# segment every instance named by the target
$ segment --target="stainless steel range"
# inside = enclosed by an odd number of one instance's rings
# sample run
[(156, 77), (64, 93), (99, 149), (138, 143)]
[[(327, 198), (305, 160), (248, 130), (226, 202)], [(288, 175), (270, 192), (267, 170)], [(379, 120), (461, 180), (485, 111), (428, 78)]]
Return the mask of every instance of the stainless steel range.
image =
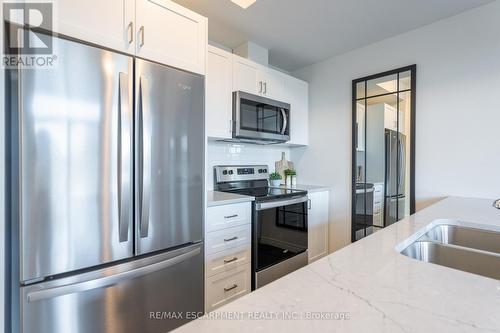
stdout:
[(307, 191), (292, 189), (268, 187), (268, 167), (264, 165), (251, 165), (249, 166), (216, 166), (214, 170), (215, 190), (251, 196), (255, 197), (252, 213), (252, 290), (259, 288), (307, 264), (308, 238), (308, 226)]

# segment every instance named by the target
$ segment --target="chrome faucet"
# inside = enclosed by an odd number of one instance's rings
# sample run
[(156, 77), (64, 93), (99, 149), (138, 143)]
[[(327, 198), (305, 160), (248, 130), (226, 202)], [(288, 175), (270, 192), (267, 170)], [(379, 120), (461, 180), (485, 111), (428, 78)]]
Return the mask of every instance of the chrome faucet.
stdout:
[(498, 200), (494, 201), (493, 206), (498, 209), (500, 209), (500, 199), (496, 199)]

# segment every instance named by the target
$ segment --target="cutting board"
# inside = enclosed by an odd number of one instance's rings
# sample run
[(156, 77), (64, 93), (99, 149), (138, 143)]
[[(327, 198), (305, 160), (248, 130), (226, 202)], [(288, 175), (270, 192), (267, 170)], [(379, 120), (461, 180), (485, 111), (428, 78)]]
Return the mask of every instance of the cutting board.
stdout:
[(276, 161), (275, 164), (275, 169), (281, 176), (282, 177), (281, 184), (285, 184), (285, 176), (284, 171), (288, 169), (294, 169), (294, 167), (293, 162), (287, 161), (286, 159), (285, 152), (282, 152), (282, 158), (280, 161)]

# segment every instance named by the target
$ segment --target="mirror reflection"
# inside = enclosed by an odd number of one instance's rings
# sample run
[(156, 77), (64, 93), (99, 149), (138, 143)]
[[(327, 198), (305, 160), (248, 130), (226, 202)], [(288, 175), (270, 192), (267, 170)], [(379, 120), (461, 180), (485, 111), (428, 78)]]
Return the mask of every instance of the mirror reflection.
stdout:
[(411, 144), (413, 137), (413, 122), (414, 105), (412, 101), (414, 94), (412, 83), (414, 86), (415, 65), (405, 69), (392, 71), (388, 74), (381, 74), (353, 81), (353, 129), (354, 133), (353, 142), (353, 184), (352, 241), (358, 240), (398, 221), (411, 214), (414, 208), (412, 166), (414, 162)]

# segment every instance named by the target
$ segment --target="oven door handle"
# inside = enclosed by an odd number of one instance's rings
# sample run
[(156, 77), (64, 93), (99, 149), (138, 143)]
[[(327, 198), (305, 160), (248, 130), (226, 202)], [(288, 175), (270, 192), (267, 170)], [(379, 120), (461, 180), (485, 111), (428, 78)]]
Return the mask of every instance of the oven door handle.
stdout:
[(306, 196), (301, 196), (301, 197), (285, 200), (278, 200), (266, 202), (258, 203), (257, 202), (255, 206), (257, 211), (279, 207), (295, 204), (306, 202), (308, 201), (308, 197)]

